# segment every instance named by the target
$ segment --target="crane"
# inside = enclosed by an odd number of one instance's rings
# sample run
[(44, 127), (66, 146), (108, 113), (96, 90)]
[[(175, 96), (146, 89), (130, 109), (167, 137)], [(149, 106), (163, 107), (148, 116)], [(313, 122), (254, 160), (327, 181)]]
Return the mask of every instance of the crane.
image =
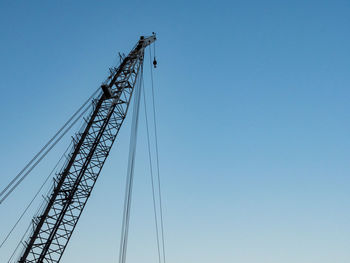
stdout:
[(148, 37), (141, 36), (138, 42), (128, 55), (122, 58), (120, 65), (111, 69), (108, 77), (101, 86), (102, 91), (93, 101), (92, 111), (80, 131), (73, 139), (73, 146), (64, 165), (54, 180), (53, 188), (47, 197), (44, 207), (39, 214), (32, 219), (32, 231), (18, 260), (19, 263), (59, 263), (86, 204), (125, 118), (128, 110), (133, 91), (143, 66), (144, 54), (144, 49), (156, 40), (155, 34)]

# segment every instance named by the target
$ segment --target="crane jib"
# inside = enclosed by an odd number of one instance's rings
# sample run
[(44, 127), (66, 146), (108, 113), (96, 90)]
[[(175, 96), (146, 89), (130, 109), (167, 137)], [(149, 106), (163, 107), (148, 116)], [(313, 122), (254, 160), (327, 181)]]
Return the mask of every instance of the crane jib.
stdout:
[(48, 195), (44, 208), (40, 214), (33, 219), (33, 229), (18, 260), (21, 263), (38, 263), (47, 262), (58, 263), (61, 258), (84, 208), (123, 122), (126, 116), (135, 85), (143, 63), (144, 49), (156, 40), (155, 34), (149, 37), (141, 37), (134, 48), (115, 70), (112, 70), (110, 75), (101, 86), (103, 92), (93, 101), (93, 109), (83, 127), (83, 132), (77, 135), (67, 161), (55, 179), (52, 192)]

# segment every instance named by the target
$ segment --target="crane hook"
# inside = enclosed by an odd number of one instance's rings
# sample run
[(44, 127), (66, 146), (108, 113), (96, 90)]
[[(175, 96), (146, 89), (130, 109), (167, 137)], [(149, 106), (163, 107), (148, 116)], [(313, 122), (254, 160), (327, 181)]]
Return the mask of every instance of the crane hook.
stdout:
[(157, 66), (157, 61), (155, 57), (154, 58), (153, 63), (155, 69)]

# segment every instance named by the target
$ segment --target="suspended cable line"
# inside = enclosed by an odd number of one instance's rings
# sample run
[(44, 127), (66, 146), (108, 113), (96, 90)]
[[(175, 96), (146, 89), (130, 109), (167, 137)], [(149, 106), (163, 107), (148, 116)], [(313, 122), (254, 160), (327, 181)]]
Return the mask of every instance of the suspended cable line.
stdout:
[(13, 258), (17, 251), (19, 247), (22, 243), (24, 239), (31, 227), (31, 224), (29, 224), (25, 232), (21, 238), (14, 251), (11, 255), (7, 263), (10, 263), (11, 259)]
[(139, 112), (141, 92), (141, 79), (143, 75), (143, 69), (141, 65), (141, 72), (139, 76), (137, 85), (135, 87), (133, 114), (129, 147), (129, 154), (127, 174), (125, 195), (123, 216), (122, 227), (121, 239), (120, 246), (119, 263), (125, 263), (126, 259), (127, 245), (128, 238), (130, 217), (130, 212), (132, 195), (134, 172), (135, 160), (136, 152), (137, 134), (138, 128)]
[(164, 233), (163, 214), (162, 203), (161, 184), (160, 177), (159, 160), (158, 141), (157, 131), (156, 118), (156, 116), (155, 97), (154, 86), (153, 76), (152, 59), (151, 48), (149, 49), (150, 59), (151, 79), (151, 80), (152, 102), (154, 127), (155, 139), (156, 159), (157, 171), (158, 191), (159, 204), (160, 216), (161, 233), (162, 241), (163, 259), (163, 263), (167, 263), (166, 262), (165, 246)]
[(89, 107), (87, 107), (71, 124), (60, 136), (60, 137), (56, 139), (56, 140), (31, 167), (27, 171), (12, 187), (12, 188), (8, 190), (8, 192), (4, 195), (0, 201), (0, 204), (7, 199), (7, 198), (17, 187), (30, 173), (42, 160), (52, 149), (64, 136), (76, 123), (84, 114), (88, 111)]
[(62, 160), (63, 158), (66, 154), (69, 149), (71, 144), (70, 144), (61, 157), (52, 170), (46, 178), (34, 196), (20, 216), (9, 232), (1, 243), (0, 245), (0, 249), (6, 242), (10, 236), (21, 220), (30, 207), (44, 187), (53, 173), (56, 169), (59, 164)]
[[(0, 205), (25, 178), (40, 162), (50, 151), (62, 138), (74, 125), (87, 111), (91, 105), (84, 109), (84, 108), (91, 100), (97, 93), (99, 90), (98, 88), (83, 104), (69, 119), (55, 134), (43, 147), (15, 177), (2, 191), (0, 194)], [(73, 119), (79, 114), (79, 115), (74, 121)], [(21, 178), (21, 176), (24, 172), (24, 174)], [(60, 135), (57, 139), (55, 138)], [(48, 149), (45, 151), (46, 147)]]
[[(157, 209), (155, 193), (154, 180), (152, 160), (151, 152), (150, 139), (147, 110), (146, 99), (145, 91), (144, 87), (144, 83), (143, 83), (142, 84), (143, 98), (146, 127), (147, 144), (148, 148), (149, 163), (150, 169), (151, 186), (152, 190), (152, 195), (154, 214), (155, 223), (156, 235), (156, 240), (157, 244), (158, 256), (159, 263), (161, 262), (161, 255), (160, 248), (159, 235), (158, 220)], [(142, 78), (142, 83), (143, 81), (143, 79)]]

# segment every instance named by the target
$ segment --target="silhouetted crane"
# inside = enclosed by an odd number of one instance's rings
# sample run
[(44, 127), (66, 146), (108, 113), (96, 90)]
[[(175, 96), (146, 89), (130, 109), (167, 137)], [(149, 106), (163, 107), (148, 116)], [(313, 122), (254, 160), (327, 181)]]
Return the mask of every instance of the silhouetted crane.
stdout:
[(63, 254), (104, 164), (127, 113), (134, 88), (143, 65), (144, 49), (156, 40), (155, 34), (149, 37), (141, 37), (137, 44), (127, 56), (122, 58), (121, 65), (110, 70), (110, 75), (101, 86), (102, 91), (99, 96), (93, 100), (93, 109), (89, 117), (86, 121), (80, 133), (76, 134), (73, 140), (73, 147), (65, 164), (61, 171), (55, 178), (53, 190), (48, 196), (45, 206), (41, 213), (33, 219), (33, 230), (18, 261), (20, 263), (55, 263), (59, 262)]

